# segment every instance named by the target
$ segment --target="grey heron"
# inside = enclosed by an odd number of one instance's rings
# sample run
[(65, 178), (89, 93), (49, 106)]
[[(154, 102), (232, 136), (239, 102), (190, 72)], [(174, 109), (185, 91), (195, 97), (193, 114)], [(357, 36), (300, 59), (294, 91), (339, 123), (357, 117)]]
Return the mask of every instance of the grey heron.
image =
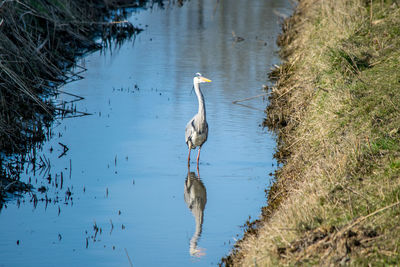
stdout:
[(191, 149), (196, 149), (194, 148), (199, 147), (198, 151), (197, 162), (197, 167), (199, 164), (200, 151), (202, 146), (206, 141), (208, 136), (208, 125), (206, 119), (206, 113), (204, 97), (200, 89), (200, 83), (210, 82), (212, 81), (204, 77), (200, 73), (196, 73), (196, 75), (193, 79), (193, 84), (195, 92), (197, 96), (198, 102), (198, 113), (187, 123), (185, 133), (185, 140), (187, 145), (189, 149), (188, 162), (188, 167), (190, 164), (190, 155)]

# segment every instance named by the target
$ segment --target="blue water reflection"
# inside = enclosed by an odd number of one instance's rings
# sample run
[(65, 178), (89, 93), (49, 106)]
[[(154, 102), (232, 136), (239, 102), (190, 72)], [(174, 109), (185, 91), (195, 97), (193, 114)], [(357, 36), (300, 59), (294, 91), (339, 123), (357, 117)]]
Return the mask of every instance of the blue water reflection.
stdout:
[[(128, 255), (134, 266), (214, 266), (232, 248), (234, 241), (242, 235), (241, 227), (249, 216), (257, 217), (265, 201), (264, 188), (270, 184), (268, 173), (273, 172), (274, 138), (259, 126), (264, 118), (265, 99), (258, 97), (245, 102), (250, 108), (232, 104), (233, 101), (261, 94), (270, 67), (279, 62), (275, 40), (280, 30), (279, 19), (274, 11), (290, 8), (289, 1), (271, 0), (256, 1), (240, 0), (191, 0), (182, 6), (165, 3), (164, 9), (156, 8), (135, 12), (129, 20), (146, 28), (136, 38), (134, 43), (128, 41), (116, 50), (99, 51), (84, 58), (80, 64), (88, 70), (83, 73), (84, 79), (66, 85), (62, 90), (86, 98), (73, 104), (75, 109), (94, 115), (56, 121), (52, 130), (54, 138), (43, 146), (41, 153), (51, 161), (51, 181), (28, 171), (24, 178), (33, 180), (35, 187), (45, 186), (50, 203), (39, 201), (35, 209), (27, 195), (19, 206), (15, 200), (0, 212), (0, 266), (129, 266)], [(195, 170), (187, 171), (187, 149), (184, 139), (185, 125), (197, 111), (196, 94), (191, 93), (193, 76), (197, 71), (214, 80), (208, 87), (202, 87), (206, 102), (209, 137), (202, 149), (200, 163), (201, 181)], [(57, 158), (64, 150), (59, 143), (67, 145), (69, 149), (63, 157)], [(240, 42), (235, 41), (232, 32), (245, 39)], [(69, 99), (71, 95), (61, 94), (58, 98)], [(63, 176), (63, 189), (58, 187)]]

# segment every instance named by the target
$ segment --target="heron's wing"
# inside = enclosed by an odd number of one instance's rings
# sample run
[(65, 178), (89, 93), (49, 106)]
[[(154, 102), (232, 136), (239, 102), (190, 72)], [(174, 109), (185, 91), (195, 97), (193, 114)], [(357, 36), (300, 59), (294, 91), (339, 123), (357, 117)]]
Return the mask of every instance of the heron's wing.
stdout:
[(206, 141), (208, 137), (208, 124), (209, 123), (205, 122), (205, 127), (204, 131), (206, 136)]
[(185, 135), (185, 142), (188, 143), (188, 142), (191, 138), (193, 134), (193, 133), (195, 130), (194, 123), (194, 119), (196, 118), (192, 118), (188, 123), (186, 126)]

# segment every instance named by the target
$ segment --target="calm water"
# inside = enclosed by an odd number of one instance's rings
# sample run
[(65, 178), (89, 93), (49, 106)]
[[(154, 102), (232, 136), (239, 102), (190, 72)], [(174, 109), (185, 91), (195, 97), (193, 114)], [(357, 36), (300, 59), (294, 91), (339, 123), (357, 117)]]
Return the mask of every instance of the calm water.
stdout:
[[(28, 171), (23, 179), (31, 179), (37, 189), (42, 186), (47, 189), (46, 193), (37, 192), (38, 202), (36, 206), (30, 195), (9, 202), (0, 212), (0, 266), (130, 266), (128, 255), (134, 266), (203, 266), (216, 265), (222, 257), (228, 253), (236, 239), (242, 235), (242, 226), (249, 217), (256, 218), (266, 201), (264, 190), (270, 183), (268, 174), (274, 170), (272, 157), (275, 145), (273, 137), (259, 126), (264, 118), (265, 100), (261, 97), (244, 102), (248, 107), (232, 104), (233, 101), (262, 94), (262, 85), (271, 66), (279, 62), (275, 40), (280, 29), (277, 13), (289, 13), (289, 1), (271, 0), (191, 0), (182, 6), (166, 4), (164, 10), (158, 7), (133, 13), (129, 20), (146, 29), (132, 42), (127, 42), (119, 48), (91, 54), (78, 63), (88, 70), (80, 75), (85, 78), (67, 85), (61, 90), (86, 98), (74, 103), (76, 110), (93, 114), (88, 116), (58, 120), (52, 128), (53, 137), (38, 154), (50, 160), (51, 168), (46, 171)], [(209, 139), (202, 149), (199, 179), (195, 166), (196, 153), (192, 153), (192, 168), (187, 170), (187, 149), (184, 139), (184, 130), (187, 122), (197, 111), (196, 95), (192, 91), (192, 78), (197, 71), (214, 81), (201, 87), (205, 97), (209, 129)], [(76, 99), (72, 95), (62, 94), (55, 101)], [(234, 42), (232, 32), (245, 39), (241, 42)], [(63, 144), (70, 148), (63, 156)], [(51, 200), (47, 202), (39, 200), (46, 197)]]

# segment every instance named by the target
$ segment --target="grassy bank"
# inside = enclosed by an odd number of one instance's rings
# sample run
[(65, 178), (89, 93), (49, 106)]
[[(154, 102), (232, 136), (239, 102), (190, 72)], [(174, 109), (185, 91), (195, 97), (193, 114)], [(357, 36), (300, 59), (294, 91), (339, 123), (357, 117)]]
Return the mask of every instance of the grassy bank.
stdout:
[(284, 32), (279, 40), (284, 63), (270, 75), (278, 80), (273, 90), (265, 124), (278, 132), (278, 148), (276, 156), (283, 166), (276, 174), (276, 182), (269, 191), (268, 206), (263, 209), (263, 216), (256, 229), (249, 232), (226, 261), (226, 265), (251, 266), (264, 266), (304, 264), (330, 265), (345, 264), (358, 265), (399, 264), (400, 259), (400, 162), (400, 10), (398, 1), (380, 0), (367, 1), (355, 0), (301, 0), (293, 16), (283, 23)]

